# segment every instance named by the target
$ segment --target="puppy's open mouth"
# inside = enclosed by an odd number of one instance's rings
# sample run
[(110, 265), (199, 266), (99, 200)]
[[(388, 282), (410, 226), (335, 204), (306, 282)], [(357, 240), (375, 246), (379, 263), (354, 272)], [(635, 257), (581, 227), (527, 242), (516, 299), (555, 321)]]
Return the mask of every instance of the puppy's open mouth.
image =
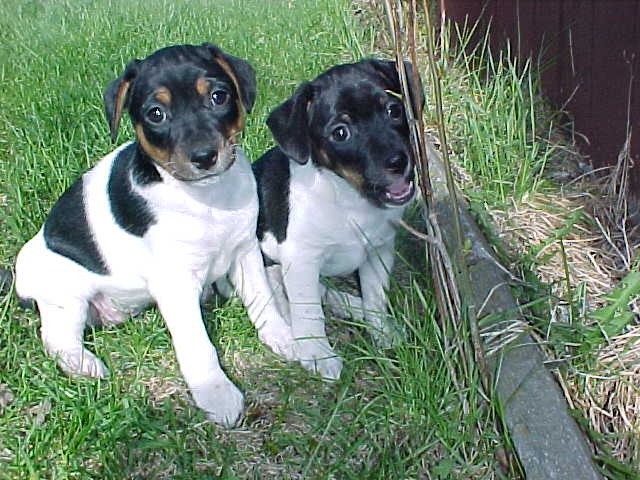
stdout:
[(397, 179), (385, 188), (384, 197), (385, 203), (392, 205), (402, 205), (408, 202), (413, 197), (415, 190), (415, 184), (413, 180), (405, 177), (402, 177)]

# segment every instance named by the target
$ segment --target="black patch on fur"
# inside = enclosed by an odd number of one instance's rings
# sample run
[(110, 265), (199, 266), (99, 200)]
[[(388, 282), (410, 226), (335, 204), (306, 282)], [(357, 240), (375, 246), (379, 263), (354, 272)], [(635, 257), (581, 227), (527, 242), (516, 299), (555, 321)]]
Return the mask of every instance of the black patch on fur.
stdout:
[(276, 262), (265, 254), (264, 255), (264, 251), (262, 254), (263, 259), (263, 263), (265, 267), (269, 267), (277, 265), (279, 265), (280, 264)]
[(92, 272), (102, 275), (107, 275), (109, 271), (94, 239), (87, 219), (83, 193), (83, 179), (81, 176), (74, 184), (61, 195), (51, 210), (44, 224), (44, 239), (47, 246), (50, 250), (72, 260)]
[(134, 191), (133, 184), (142, 186), (162, 181), (160, 175), (151, 159), (147, 157), (136, 142), (122, 150), (114, 160), (110, 174), (107, 188), (111, 210), (117, 224), (126, 231), (141, 238), (156, 221), (155, 215), (144, 198)]
[(279, 147), (274, 147), (262, 155), (252, 166), (258, 185), (259, 211), (257, 231), (258, 240), (262, 241), (266, 232), (271, 232), (279, 244), (286, 240), (289, 216), (290, 166), (290, 160)]

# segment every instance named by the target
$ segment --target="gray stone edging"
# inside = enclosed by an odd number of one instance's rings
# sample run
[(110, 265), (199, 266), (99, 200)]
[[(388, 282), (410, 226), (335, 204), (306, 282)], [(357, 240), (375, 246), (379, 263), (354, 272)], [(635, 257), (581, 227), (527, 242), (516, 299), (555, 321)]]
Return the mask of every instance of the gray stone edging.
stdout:
[[(591, 449), (582, 432), (570, 414), (564, 397), (557, 383), (543, 362), (543, 353), (533, 338), (525, 331), (487, 360), (494, 375), (493, 381), (509, 432), (527, 479), (532, 480), (548, 480), (553, 479), (580, 480), (603, 479), (593, 464)], [(524, 321), (509, 287), (509, 278), (492, 257), (490, 246), (466, 208), (461, 205), (460, 214), (463, 237), (471, 240), (471, 248), (465, 258), (470, 276), (473, 299), (477, 310), (482, 306), (481, 316), (509, 311), (513, 313), (513, 321)], [(427, 140), (430, 174), (433, 190), (433, 204), (431, 213), (436, 215), (448, 250), (464, 247), (456, 245), (453, 222), (453, 210), (445, 179), (443, 163), (438, 153)]]

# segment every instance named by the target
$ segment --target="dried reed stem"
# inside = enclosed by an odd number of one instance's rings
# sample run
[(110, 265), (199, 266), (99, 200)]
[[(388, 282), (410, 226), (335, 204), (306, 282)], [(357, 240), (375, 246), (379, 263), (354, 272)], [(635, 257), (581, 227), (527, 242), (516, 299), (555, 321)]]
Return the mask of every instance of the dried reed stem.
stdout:
[[(460, 361), (455, 368), (453, 362), (447, 365), (455, 385), (460, 386), (460, 378), (472, 377), (473, 361), (478, 367), (484, 392), (490, 392), (490, 377), (484, 354), (467, 267), (461, 254), (462, 248), (453, 248), (453, 259), (444, 246), (443, 235), (435, 214), (424, 215), (429, 241), (426, 246), (430, 260), (436, 301), (441, 320), (447, 325), (442, 340), (446, 351), (458, 350)], [(415, 103), (422, 96), (412, 90), (412, 86), (419, 86), (415, 20), (417, 16), (415, 0), (409, 1), (409, 13), (406, 18), (401, 1), (384, 0), (401, 83), (404, 103), (411, 134), (411, 144), (415, 155), (420, 186), (428, 211), (434, 212), (427, 151), (420, 105)], [(462, 232), (457, 195), (448, 155), (440, 83), (434, 51), (433, 29), (425, 0), (423, 0), (427, 25), (429, 64), (435, 98), (445, 169), (446, 182), (454, 213), (454, 234), (457, 245), (463, 246)], [(407, 48), (410, 59), (414, 66), (412, 82), (408, 81), (403, 55), (402, 31), (405, 24), (407, 28)], [(467, 317), (470, 335), (463, 333), (463, 317)], [(460, 400), (464, 409), (468, 411), (468, 399), (460, 393)]]
[[(460, 290), (462, 294), (462, 303), (467, 307), (466, 312), (472, 340), (474, 356), (480, 371), (483, 386), (488, 393), (490, 384), (490, 375), (485, 356), (477, 319), (476, 307), (471, 288), (471, 283), (468, 269), (465, 260), (461, 254), (464, 243), (459, 213), (459, 204), (448, 151), (448, 144), (443, 111), (441, 84), (441, 77), (435, 57), (435, 48), (434, 29), (429, 12), (428, 0), (422, 0), (426, 25), (427, 45), (427, 51), (435, 104), (441, 147), (441, 151), (444, 167), (447, 186), (453, 209), (454, 231), (456, 238), (456, 244), (461, 247), (454, 250), (453, 255), (457, 276), (452, 280), (460, 282)], [(411, 1), (412, 9), (411, 16), (415, 17), (415, 0)]]

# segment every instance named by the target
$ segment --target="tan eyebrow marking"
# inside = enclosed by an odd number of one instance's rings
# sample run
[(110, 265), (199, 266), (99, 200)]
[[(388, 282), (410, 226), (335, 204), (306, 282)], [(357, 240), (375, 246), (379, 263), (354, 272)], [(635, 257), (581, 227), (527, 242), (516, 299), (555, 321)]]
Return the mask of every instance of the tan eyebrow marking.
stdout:
[(171, 102), (171, 94), (169, 90), (165, 87), (159, 87), (154, 93), (155, 98), (160, 102), (165, 105), (169, 105)]
[(169, 161), (170, 156), (169, 152), (165, 149), (158, 147), (154, 145), (149, 141), (145, 135), (141, 124), (136, 124), (134, 127), (140, 144), (147, 154), (155, 161), (166, 169)]
[(202, 77), (200, 77), (196, 80), (196, 84), (195, 86), (197, 91), (200, 95), (204, 95), (208, 93), (211, 89), (211, 85), (209, 81)]

